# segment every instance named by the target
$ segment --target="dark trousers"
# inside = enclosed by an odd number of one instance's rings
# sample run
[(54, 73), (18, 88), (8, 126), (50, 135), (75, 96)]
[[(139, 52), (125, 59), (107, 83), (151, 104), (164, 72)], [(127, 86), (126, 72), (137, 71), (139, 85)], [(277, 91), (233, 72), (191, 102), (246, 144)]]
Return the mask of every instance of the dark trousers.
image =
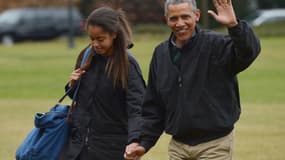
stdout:
[(90, 137), (90, 143), (84, 145), (81, 143), (76, 143), (76, 141), (72, 140), (68, 141), (67, 145), (64, 148), (58, 158), (58, 160), (124, 160), (124, 154), (127, 141), (126, 140), (126, 136), (105, 136), (101, 137)]

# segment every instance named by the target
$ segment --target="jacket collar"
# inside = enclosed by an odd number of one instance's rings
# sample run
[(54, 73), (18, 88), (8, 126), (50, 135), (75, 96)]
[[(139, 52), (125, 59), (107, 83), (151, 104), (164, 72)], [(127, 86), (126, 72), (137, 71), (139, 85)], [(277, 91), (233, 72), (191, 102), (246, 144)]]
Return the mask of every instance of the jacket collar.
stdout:
[[(184, 44), (182, 48), (179, 49), (181, 49), (185, 47), (186, 46), (187, 46), (191, 45), (193, 41), (197, 35), (200, 31), (200, 30), (196, 25), (195, 30), (192, 35), (190, 39)], [(173, 32), (172, 32), (168, 40), (169, 44), (169, 47), (173, 47), (178, 48), (175, 42), (176, 37), (175, 36)]]

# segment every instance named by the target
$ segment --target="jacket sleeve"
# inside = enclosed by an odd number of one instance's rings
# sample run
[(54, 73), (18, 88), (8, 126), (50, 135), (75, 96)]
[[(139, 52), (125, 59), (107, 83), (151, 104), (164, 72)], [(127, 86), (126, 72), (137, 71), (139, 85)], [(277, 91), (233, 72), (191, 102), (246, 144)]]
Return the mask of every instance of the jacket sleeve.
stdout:
[(141, 118), (142, 104), (143, 98), (145, 91), (145, 83), (142, 76), (140, 68), (137, 62), (133, 59), (130, 63), (129, 67), (128, 84), (126, 92), (126, 99), (128, 118), (128, 143), (134, 142), (138, 142), (141, 132)]
[(249, 67), (259, 54), (261, 50), (260, 42), (259, 40), (255, 35), (253, 31), (245, 21), (239, 20), (239, 22), (237, 26), (230, 28), (228, 28), (229, 36), (226, 36), (221, 39), (215, 41), (215, 47), (214, 51), (218, 52), (215, 56), (220, 64), (226, 64), (226, 65), (229, 69), (230, 73), (234, 74), (234, 75), (244, 70), (248, 67)]
[[(67, 94), (68, 96), (71, 99), (73, 98), (74, 92), (76, 90), (74, 88), (71, 88), (71, 86), (70, 85), (69, 82), (65, 85), (65, 93), (67, 93), (69, 91), (69, 93)], [(69, 90), (70, 90), (70, 91)]]
[[(73, 99), (75, 92), (79, 84), (77, 84), (81, 82), (79, 81), (78, 81), (74, 83), (73, 87), (71, 87), (69, 81), (65, 86), (65, 93), (67, 93), (67, 94), (70, 99)], [(76, 100), (77, 96), (76, 98), (75, 96), (75, 102)]]
[(163, 107), (162, 102), (157, 90), (157, 83), (156, 72), (157, 65), (155, 55), (155, 53), (150, 64), (148, 83), (144, 100), (143, 104), (142, 117), (143, 117), (142, 132), (140, 144), (142, 146), (148, 151), (152, 146), (154, 146), (157, 141), (163, 132), (165, 127), (164, 124), (164, 120), (165, 110)]

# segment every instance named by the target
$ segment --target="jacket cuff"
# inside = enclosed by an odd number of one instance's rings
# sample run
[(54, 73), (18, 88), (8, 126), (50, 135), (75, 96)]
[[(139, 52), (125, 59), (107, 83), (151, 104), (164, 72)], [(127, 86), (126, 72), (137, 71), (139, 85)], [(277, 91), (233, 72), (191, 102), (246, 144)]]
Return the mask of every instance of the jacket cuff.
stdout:
[(65, 86), (65, 91), (68, 91), (70, 88), (70, 83), (68, 82)]
[(146, 141), (142, 141), (140, 142), (140, 146), (141, 146), (145, 148), (145, 153), (147, 153), (151, 148), (154, 144), (152, 142)]
[[(76, 89), (72, 88), (70, 92), (69, 91), (68, 96), (71, 100), (73, 98), (74, 90)], [(70, 88), (69, 81), (65, 86), (65, 92), (67, 92)]]
[(140, 143), (140, 141), (139, 134), (135, 135), (133, 135), (128, 137), (128, 141), (127, 144), (136, 143)]
[(238, 24), (236, 26), (229, 28), (228, 27), (228, 31), (230, 35), (235, 37), (241, 35), (243, 30), (243, 27), (245, 24), (246, 23), (238, 19)]

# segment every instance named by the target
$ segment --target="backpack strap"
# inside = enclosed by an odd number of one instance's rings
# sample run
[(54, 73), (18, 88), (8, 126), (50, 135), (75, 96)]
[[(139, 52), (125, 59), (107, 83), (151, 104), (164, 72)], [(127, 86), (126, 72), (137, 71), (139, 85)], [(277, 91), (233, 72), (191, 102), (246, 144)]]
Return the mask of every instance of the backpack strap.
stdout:
[[(83, 66), (86, 62), (89, 56), (90, 56), (91, 50), (93, 48), (89, 47), (85, 50), (85, 52), (83, 58), (81, 62), (81, 66)], [(72, 99), (74, 102), (77, 95), (80, 85), (81, 78), (77, 81), (79, 82), (75, 85), (76, 87), (75, 91), (73, 95)], [(70, 87), (65, 93), (59, 100), (58, 102), (59, 104), (62, 103), (62, 102), (65, 98), (73, 89), (73, 87)]]
[[(76, 98), (80, 87), (80, 83), (81, 79), (80, 77), (77, 84), (76, 82), (76, 88), (72, 98), (72, 102), (70, 107), (69, 109), (69, 113), (67, 115), (67, 123), (69, 123), (71, 118), (72, 110), (73, 112), (73, 107), (74, 107), (76, 103)], [(92, 47), (88, 47), (85, 51), (83, 57), (82, 62), (81, 60), (81, 65), (80, 65), (81, 67), (85, 64), (88, 59), (88, 58), (90, 55)], [(62, 102), (65, 98), (73, 89), (73, 87), (70, 87), (60, 99), (59, 98), (58, 104), (62, 103)]]

